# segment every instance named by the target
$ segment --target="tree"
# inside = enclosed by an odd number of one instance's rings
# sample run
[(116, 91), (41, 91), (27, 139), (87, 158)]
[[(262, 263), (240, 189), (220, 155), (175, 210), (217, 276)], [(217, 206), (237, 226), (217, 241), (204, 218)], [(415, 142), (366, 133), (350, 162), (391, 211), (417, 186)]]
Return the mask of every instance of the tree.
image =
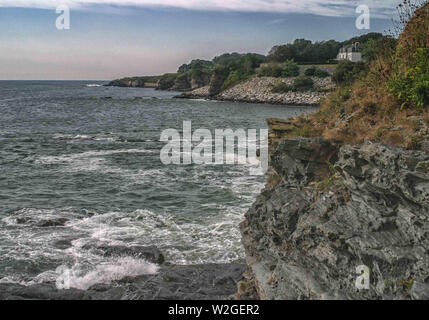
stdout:
[(297, 64), (292, 60), (287, 60), (284, 65), (282, 69), (282, 74), (281, 72), (282, 77), (294, 77), (299, 75), (299, 68)]
[(397, 41), (396, 39), (390, 36), (384, 36), (378, 39), (370, 39), (363, 45), (362, 52), (362, 57), (368, 62), (372, 61), (378, 56), (386, 54), (392, 53), (396, 47)]
[(295, 55), (295, 53), (291, 45), (287, 44), (289, 45), (274, 46), (269, 52), (267, 58), (269, 61), (282, 62), (286, 61), (287, 60), (293, 59)]
[(228, 65), (240, 59), (243, 55), (235, 52), (233, 53), (226, 53), (216, 57), (211, 61), (215, 64)]

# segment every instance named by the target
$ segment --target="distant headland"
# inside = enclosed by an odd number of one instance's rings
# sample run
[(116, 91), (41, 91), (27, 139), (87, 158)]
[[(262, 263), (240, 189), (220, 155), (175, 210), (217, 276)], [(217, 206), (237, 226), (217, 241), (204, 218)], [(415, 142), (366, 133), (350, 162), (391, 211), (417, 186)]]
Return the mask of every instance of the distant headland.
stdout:
[[(128, 77), (111, 81), (107, 86), (142, 88), (154, 88), (158, 90), (166, 90), (182, 92), (177, 98), (199, 98), (230, 101), (292, 105), (316, 105), (343, 80), (345, 70), (354, 69), (364, 69), (364, 63), (360, 60), (370, 58), (374, 51), (375, 43), (386, 39), (394, 41), (391, 37), (376, 33), (369, 33), (364, 35), (340, 42), (334, 40), (315, 42), (303, 39), (298, 39), (289, 44), (274, 46), (266, 56), (254, 53), (226, 53), (216, 57), (210, 61), (197, 59), (180, 66), (176, 73), (171, 73), (155, 76), (144, 76)], [(352, 55), (347, 54), (348, 48), (352, 48)]]

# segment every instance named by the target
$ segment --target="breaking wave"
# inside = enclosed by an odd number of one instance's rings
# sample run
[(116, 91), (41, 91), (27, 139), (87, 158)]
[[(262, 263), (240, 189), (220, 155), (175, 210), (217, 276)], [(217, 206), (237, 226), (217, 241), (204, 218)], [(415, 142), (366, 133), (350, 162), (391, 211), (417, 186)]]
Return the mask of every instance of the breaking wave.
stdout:
[(96, 284), (108, 284), (114, 281), (120, 280), (126, 277), (135, 277), (145, 275), (152, 275), (157, 273), (160, 268), (156, 265), (141, 259), (137, 259), (130, 257), (121, 257), (114, 261), (110, 262), (105, 262), (98, 265), (94, 269), (87, 271), (81, 264), (76, 264), (70, 268), (64, 265), (59, 266), (54, 272), (58, 275), (56, 279), (56, 287), (59, 289), (68, 289), (73, 288), (85, 290)]

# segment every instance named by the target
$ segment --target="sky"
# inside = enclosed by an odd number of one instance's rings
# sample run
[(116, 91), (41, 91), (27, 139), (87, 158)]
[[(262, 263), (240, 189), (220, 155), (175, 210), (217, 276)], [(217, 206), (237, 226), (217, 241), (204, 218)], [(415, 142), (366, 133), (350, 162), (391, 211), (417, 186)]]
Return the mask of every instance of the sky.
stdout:
[[(178, 66), (197, 58), (211, 60), (214, 56), (227, 52), (252, 52), (266, 54), (272, 46), (291, 42), (298, 37), (316, 41), (335, 39), (341, 41), (369, 32), (382, 32), (391, 28), (397, 0), (213, 0), (50, 0), (0, 0), (0, 80), (107, 80), (128, 76), (154, 75), (177, 71)], [(356, 8), (363, 4), (369, 5), (370, 13), (370, 30), (356, 29), (355, 22), (360, 13), (356, 13)], [(58, 5), (67, 5), (70, 9), (70, 30), (60, 30), (56, 29), (56, 21), (60, 14), (55, 10)]]

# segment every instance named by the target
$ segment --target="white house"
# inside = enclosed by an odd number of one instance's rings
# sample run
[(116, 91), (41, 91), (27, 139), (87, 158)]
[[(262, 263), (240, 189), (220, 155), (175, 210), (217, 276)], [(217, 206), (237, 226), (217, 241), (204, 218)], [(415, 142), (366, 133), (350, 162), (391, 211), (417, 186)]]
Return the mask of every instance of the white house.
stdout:
[(350, 45), (347, 45), (341, 48), (337, 56), (337, 60), (348, 60), (352, 62), (357, 62), (362, 61), (361, 48), (360, 44), (357, 42)]

